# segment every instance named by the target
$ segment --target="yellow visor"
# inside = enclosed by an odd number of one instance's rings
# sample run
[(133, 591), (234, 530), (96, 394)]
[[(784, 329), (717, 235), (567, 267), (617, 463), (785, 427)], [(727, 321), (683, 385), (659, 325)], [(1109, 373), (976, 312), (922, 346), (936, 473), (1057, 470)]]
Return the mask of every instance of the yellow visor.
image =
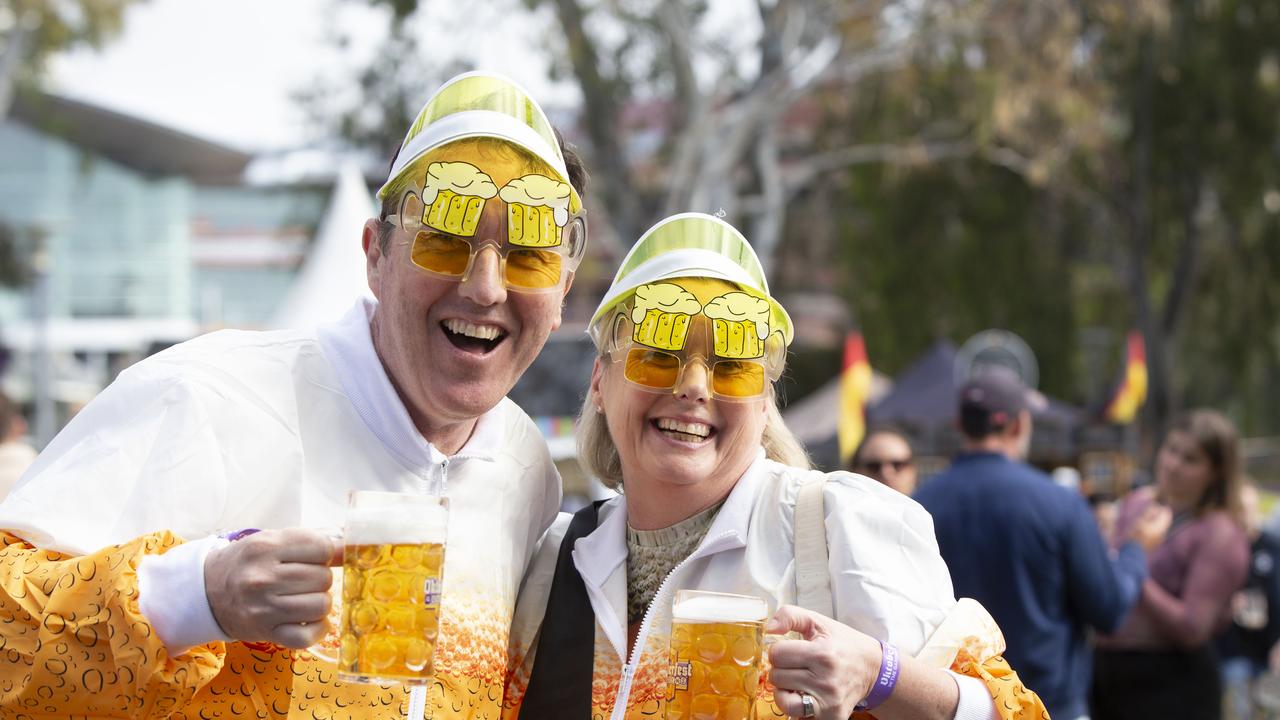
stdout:
[(739, 294), (751, 297), (767, 311), (768, 334), (779, 333), (785, 348), (793, 338), (792, 322), (786, 311), (770, 294), (762, 266), (747, 240), (732, 226), (716, 217), (699, 213), (684, 213), (664, 219), (644, 234), (624, 259), (609, 289), (592, 317), (592, 335), (601, 351), (606, 349), (599, 341), (602, 322), (616, 306), (644, 286), (662, 283), (677, 278), (699, 278), (721, 280), (735, 285)]
[(450, 80), (428, 100), (410, 127), (393, 164), (387, 181), (379, 191), (379, 197), (384, 197), (402, 173), (424, 154), (432, 149), (453, 141), (473, 137), (492, 137), (512, 143), (532, 153), (554, 170), (559, 180), (567, 184), (568, 178), (565, 162), (553, 129), (542, 110), (525, 91), (509, 79), (494, 74), (474, 72), (460, 75)]

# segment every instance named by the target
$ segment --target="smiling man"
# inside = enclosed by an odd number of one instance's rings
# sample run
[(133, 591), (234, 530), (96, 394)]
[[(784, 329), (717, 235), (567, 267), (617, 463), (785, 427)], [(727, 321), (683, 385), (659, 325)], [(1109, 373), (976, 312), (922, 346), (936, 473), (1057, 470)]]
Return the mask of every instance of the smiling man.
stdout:
[[(461, 717), (497, 716), (500, 699), (514, 596), (537, 539), (556, 514), (560, 481), (536, 426), (505, 396), (561, 321), (560, 310), (587, 242), (580, 195), (585, 173), (529, 96), (504, 78), (469, 73), (447, 82), (424, 107), (403, 141), (382, 190), (380, 216), (366, 221), (361, 238), (373, 300), (361, 300), (338, 322), (305, 332), (218, 332), (182, 344), (129, 368), (53, 440), (0, 511), (0, 645), (9, 653), (1, 671), (0, 716), (19, 712), (102, 717), (164, 716)], [(356, 489), (438, 493), (450, 499), (444, 595), (431, 689), (337, 683), (333, 667), (301, 651), (323, 636), (329, 606), (330, 571), (341, 550), (328, 529), (341, 525), (348, 493)]]

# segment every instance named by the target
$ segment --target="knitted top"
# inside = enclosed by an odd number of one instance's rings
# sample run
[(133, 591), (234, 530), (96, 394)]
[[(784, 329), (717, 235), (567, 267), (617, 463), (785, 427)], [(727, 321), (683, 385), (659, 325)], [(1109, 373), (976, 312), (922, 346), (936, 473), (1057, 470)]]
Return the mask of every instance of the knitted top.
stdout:
[(723, 501), (671, 526), (654, 530), (637, 530), (627, 525), (627, 539), (628, 623), (634, 623), (641, 621), (650, 602), (671, 570), (695, 550), (707, 532), (723, 502)]

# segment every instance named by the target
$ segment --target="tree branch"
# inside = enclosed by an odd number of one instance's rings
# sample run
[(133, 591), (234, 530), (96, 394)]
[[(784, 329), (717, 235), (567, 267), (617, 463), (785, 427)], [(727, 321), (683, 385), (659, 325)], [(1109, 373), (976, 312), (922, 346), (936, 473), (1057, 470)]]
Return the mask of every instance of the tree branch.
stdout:
[(630, 190), (629, 169), (619, 141), (618, 124), (621, 107), (616, 78), (607, 79), (601, 74), (595, 45), (585, 29), (585, 14), (578, 0), (554, 0), (557, 17), (564, 32), (570, 60), (587, 108), (583, 118), (594, 150), (593, 157), (595, 168), (604, 186), (601, 205), (607, 208), (614, 228), (622, 238), (636, 236), (640, 212), (638, 200)]

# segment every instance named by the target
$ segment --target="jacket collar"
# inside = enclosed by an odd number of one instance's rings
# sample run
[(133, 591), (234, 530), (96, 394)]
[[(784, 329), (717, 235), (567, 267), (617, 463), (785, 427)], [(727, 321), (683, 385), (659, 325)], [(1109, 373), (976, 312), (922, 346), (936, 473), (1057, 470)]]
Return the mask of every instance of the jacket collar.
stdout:
[(953, 463), (962, 463), (990, 461), (1001, 462), (1012, 462), (1009, 457), (1000, 452), (989, 450), (962, 450), (953, 457)]
[[(390, 381), (372, 343), (370, 323), (377, 308), (377, 300), (363, 296), (338, 322), (321, 325), (316, 332), (325, 357), (334, 369), (343, 389), (367, 427), (399, 462), (415, 472), (421, 472), (425, 466), (439, 466), (448, 458), (423, 437), (416, 429), (402, 401)], [(503, 420), (509, 400), (505, 399), (479, 418), (470, 438), (454, 457), (493, 460), (505, 444), (505, 424)]]
[[(626, 496), (621, 495), (602, 506), (602, 518), (594, 532), (576, 541), (574, 552), (575, 563), (586, 584), (600, 588), (625, 561), (627, 556), (626, 535)], [(751, 515), (767, 469), (764, 451), (759, 449), (756, 458), (732, 489), (699, 546), (689, 557), (698, 557), (745, 546)]]

